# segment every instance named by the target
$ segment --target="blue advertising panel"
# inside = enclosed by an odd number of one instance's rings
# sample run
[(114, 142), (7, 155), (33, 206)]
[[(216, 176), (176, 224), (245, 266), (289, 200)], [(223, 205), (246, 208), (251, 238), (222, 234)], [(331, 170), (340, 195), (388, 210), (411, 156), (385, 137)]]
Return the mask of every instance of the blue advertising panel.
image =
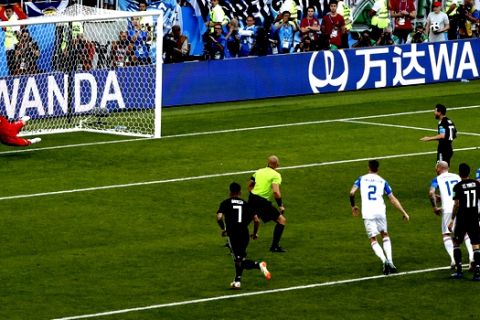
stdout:
[[(471, 39), (438, 43), (368, 48), (243, 58), (215, 61), (189, 62), (163, 65), (163, 107), (299, 95), (411, 85), (479, 78), (478, 66), (480, 62), (480, 39)], [(17, 118), (27, 114), (34, 118), (67, 114), (86, 114), (99, 108), (108, 110), (149, 109), (154, 108), (155, 96), (155, 65), (119, 68), (114, 70), (97, 70), (67, 73), (57, 72), (26, 76), (0, 78), (0, 113), (10, 118)]]

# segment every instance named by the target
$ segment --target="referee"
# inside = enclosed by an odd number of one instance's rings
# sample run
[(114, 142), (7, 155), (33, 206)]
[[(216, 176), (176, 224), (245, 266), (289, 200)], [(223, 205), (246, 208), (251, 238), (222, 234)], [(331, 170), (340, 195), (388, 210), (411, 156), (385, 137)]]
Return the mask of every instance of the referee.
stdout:
[[(276, 170), (279, 166), (279, 160), (277, 156), (273, 155), (268, 158), (267, 167), (257, 170), (252, 176), (248, 186), (250, 193), (248, 201), (256, 214), (261, 218), (264, 223), (273, 220), (277, 223), (274, 229), (272, 244), (270, 248), (270, 252), (286, 252), (279, 244), (285, 227), (286, 219), (283, 214), (285, 210), (282, 200), (280, 189), (280, 185), (282, 181), (281, 174)], [(252, 238), (257, 239), (257, 234), (253, 233)], [(275, 200), (277, 207), (275, 207), (271, 201)]]

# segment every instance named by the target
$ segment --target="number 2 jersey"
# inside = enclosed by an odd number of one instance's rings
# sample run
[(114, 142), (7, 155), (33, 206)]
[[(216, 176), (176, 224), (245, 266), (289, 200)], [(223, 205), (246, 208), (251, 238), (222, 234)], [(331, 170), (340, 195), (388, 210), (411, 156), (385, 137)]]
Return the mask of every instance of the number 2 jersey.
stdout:
[(234, 234), (238, 234), (244, 232), (248, 232), (248, 226), (253, 219), (254, 215), (253, 211), (250, 207), (248, 203), (244, 200), (240, 198), (233, 197), (225, 200), (221, 203), (217, 212), (218, 213), (223, 213), (227, 232), (229, 235)]
[(383, 196), (385, 193), (388, 197), (392, 194), (392, 190), (387, 181), (385, 180), (377, 174), (369, 173), (358, 178), (354, 183), (355, 186), (360, 189), (362, 202), (361, 209), (363, 219), (367, 219), (384, 218), (386, 215), (386, 208)]

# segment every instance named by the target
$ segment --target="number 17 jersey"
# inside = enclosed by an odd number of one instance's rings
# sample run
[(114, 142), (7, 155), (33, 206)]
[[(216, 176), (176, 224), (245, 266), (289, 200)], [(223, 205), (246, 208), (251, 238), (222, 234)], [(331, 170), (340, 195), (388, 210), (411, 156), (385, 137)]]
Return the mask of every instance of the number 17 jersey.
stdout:
[(392, 190), (387, 181), (385, 180), (377, 174), (369, 173), (358, 178), (354, 183), (355, 186), (360, 189), (362, 203), (361, 210), (363, 219), (373, 219), (386, 217), (386, 206), (383, 197), (384, 193), (388, 196), (392, 194)]

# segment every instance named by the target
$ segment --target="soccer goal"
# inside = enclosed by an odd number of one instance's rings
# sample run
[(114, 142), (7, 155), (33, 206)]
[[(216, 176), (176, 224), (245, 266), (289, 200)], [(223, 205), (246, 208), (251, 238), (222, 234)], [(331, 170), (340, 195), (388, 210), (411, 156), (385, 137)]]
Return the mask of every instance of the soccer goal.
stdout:
[(162, 61), (163, 17), (162, 11), (125, 12), (86, 7), (77, 4), (67, 8), (62, 14), (31, 19), (5, 22), (0, 22), (4, 37), (0, 39), (4, 54), (0, 58), (0, 114), (10, 119), (18, 119), (25, 115), (32, 117), (22, 131), (22, 135), (30, 135), (84, 131), (122, 135), (159, 138), (161, 134)]

